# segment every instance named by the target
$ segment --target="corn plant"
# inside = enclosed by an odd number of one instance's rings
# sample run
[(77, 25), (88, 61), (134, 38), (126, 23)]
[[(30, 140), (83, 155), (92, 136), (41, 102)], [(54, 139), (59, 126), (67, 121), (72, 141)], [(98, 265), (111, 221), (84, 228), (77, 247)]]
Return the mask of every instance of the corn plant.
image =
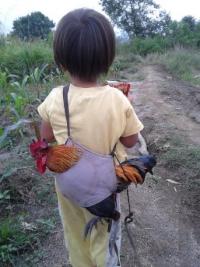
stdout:
[(15, 114), (15, 115), (19, 120), (25, 113), (25, 108), (28, 103), (30, 103), (30, 95), (27, 89), (27, 85), (29, 77), (30, 76), (26, 75), (21, 82), (21, 83), (17, 81), (12, 82), (11, 85), (14, 90), (14, 92), (11, 92), (10, 95), (10, 103), (14, 103), (12, 104), (10, 106), (10, 111)]
[(12, 82), (11, 85), (16, 91), (17, 93), (23, 97), (27, 97), (25, 98), (29, 99), (29, 94), (27, 89), (26, 91), (26, 87), (28, 83), (29, 77), (28, 75), (25, 75), (21, 82), (17, 81)]
[(48, 80), (48, 75), (45, 74), (45, 71), (48, 66), (48, 64), (46, 64), (41, 67), (36, 67), (30, 75), (29, 78), (30, 76), (30, 82), (34, 84), (36, 86), (37, 92), (37, 97), (39, 100), (40, 96), (40, 89), (41, 89), (40, 87), (41, 83), (46, 83), (47, 78)]

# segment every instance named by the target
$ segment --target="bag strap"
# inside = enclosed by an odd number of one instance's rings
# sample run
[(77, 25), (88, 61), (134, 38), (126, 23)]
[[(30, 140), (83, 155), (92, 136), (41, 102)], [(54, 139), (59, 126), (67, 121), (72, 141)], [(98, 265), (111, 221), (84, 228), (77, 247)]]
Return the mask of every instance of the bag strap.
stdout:
[(114, 157), (115, 156), (115, 152), (117, 144), (118, 143), (116, 143), (113, 148), (110, 154), (110, 155)]
[(67, 124), (67, 131), (68, 137), (71, 137), (70, 132), (70, 126), (69, 111), (68, 96), (69, 89), (69, 85), (67, 85), (63, 87), (63, 97), (64, 105), (65, 113)]
[[(71, 137), (70, 130), (70, 125), (69, 110), (68, 95), (69, 89), (69, 85), (67, 85), (63, 87), (63, 97), (64, 105), (65, 113), (67, 124), (67, 131), (68, 137)], [(113, 148), (110, 154), (111, 155), (114, 157), (115, 155), (115, 151), (117, 143), (116, 143)]]

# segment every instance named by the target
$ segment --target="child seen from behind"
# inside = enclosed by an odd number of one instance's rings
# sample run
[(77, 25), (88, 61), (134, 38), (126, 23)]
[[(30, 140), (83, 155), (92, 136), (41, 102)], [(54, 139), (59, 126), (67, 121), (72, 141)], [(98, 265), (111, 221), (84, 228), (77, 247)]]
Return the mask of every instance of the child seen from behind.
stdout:
[[(124, 147), (132, 147), (137, 141), (137, 135), (143, 128), (142, 124), (135, 113), (133, 107), (123, 93), (117, 89), (113, 88), (108, 85), (101, 85), (99, 81), (100, 76), (107, 73), (115, 57), (115, 37), (113, 29), (110, 23), (102, 14), (90, 9), (78, 9), (68, 13), (62, 18), (57, 27), (54, 37), (54, 57), (57, 64), (63, 71), (68, 73), (70, 78), (70, 83), (68, 95), (70, 123), (71, 136), (78, 142), (94, 152), (109, 155), (116, 145), (115, 153), (120, 161), (125, 160), (126, 156)], [(83, 238), (84, 227), (93, 216), (88, 210), (80, 207), (72, 201), (62, 195), (56, 184), (56, 188), (58, 199), (58, 203), (64, 231), (65, 240), (69, 251), (70, 261), (73, 267), (113, 267), (120, 266), (118, 256), (114, 253), (111, 254), (108, 248), (109, 240), (112, 230), (108, 233), (108, 225), (99, 223), (97, 228), (93, 229), (91, 235), (86, 239)], [(55, 141), (59, 144), (65, 144), (67, 137), (67, 130), (65, 113), (63, 99), (63, 86), (58, 86), (51, 91), (42, 104), (38, 107), (38, 111), (42, 119), (41, 128), (41, 137), (46, 139), (49, 142)], [(120, 248), (120, 221), (117, 227), (117, 240), (118, 251)], [(117, 204), (119, 210), (119, 196), (117, 196)]]

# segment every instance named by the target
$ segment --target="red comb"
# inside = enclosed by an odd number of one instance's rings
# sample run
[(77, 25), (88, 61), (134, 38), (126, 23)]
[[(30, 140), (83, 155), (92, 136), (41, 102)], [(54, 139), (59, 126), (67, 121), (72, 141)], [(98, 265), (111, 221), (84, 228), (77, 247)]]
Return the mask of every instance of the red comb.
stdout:
[(44, 140), (39, 140), (37, 141), (33, 140), (29, 147), (32, 157), (36, 158), (35, 157), (37, 156), (38, 152), (42, 151), (44, 149), (48, 148), (48, 143)]

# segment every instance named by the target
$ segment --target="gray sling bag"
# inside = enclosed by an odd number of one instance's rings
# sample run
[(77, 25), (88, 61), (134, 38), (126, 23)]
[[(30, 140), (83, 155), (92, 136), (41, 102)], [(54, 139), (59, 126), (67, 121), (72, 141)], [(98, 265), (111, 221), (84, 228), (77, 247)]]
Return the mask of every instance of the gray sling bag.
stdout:
[(105, 155), (93, 152), (81, 144), (73, 140), (70, 133), (70, 121), (68, 100), (68, 96), (69, 86), (65, 86), (63, 89), (63, 96), (67, 125), (67, 129), (68, 137), (66, 142), (66, 146), (75, 146), (81, 150), (81, 157), (79, 161), (67, 171), (57, 175), (56, 180), (57, 185), (60, 191), (64, 196), (72, 201), (82, 207), (88, 207), (96, 204), (107, 198), (109, 196), (114, 192), (116, 192), (117, 184), (117, 180), (115, 172), (115, 168), (113, 159), (114, 149), (110, 155)]

